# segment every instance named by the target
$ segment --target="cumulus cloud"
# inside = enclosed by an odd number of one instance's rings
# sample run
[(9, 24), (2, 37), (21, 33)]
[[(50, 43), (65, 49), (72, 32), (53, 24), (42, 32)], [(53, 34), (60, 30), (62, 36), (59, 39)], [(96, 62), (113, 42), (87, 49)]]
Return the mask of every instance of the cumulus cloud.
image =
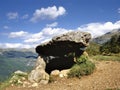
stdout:
[(52, 37), (57, 35), (65, 33), (69, 31), (73, 31), (72, 30), (68, 30), (63, 28), (54, 28), (50, 27), (46, 27), (42, 29), (41, 32), (33, 34), (31, 34), (31, 36), (26, 38), (24, 41), (26, 43), (41, 43), (51, 40)]
[(17, 12), (11, 12), (7, 13), (7, 15), (8, 19), (17, 19), (19, 15), (18, 14)]
[(96, 37), (104, 34), (113, 30), (113, 29), (117, 29), (120, 28), (120, 21), (118, 21), (114, 23), (110, 22), (100, 23), (88, 23), (90, 24), (83, 25), (79, 27), (78, 26), (78, 30), (89, 32), (91, 33), (93, 37)]
[(28, 32), (22, 31), (18, 31), (20, 32), (11, 32), (9, 35), (10, 38), (14, 38), (19, 37), (27, 36)]
[(48, 27), (55, 27), (59, 24), (56, 22), (53, 23), (45, 25)]
[(30, 21), (35, 22), (37, 22), (41, 20), (48, 19), (55, 19), (59, 16), (64, 15), (66, 12), (65, 8), (61, 6), (57, 8), (58, 7), (54, 6), (52, 7), (44, 8), (38, 9), (34, 12), (33, 16), (30, 20)]

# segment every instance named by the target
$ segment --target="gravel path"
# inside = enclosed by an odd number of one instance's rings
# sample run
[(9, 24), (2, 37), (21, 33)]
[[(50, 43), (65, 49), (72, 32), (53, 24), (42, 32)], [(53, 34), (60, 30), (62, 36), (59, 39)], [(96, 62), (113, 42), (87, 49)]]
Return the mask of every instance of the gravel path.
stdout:
[(80, 79), (76, 78), (66, 79), (68, 78), (56, 78), (56, 81), (46, 85), (38, 85), (40, 86), (35, 88), (19, 87), (10, 87), (5, 90), (120, 90), (120, 62), (114, 61), (115, 62), (111, 61), (102, 61), (100, 62), (94, 62), (96, 63), (96, 67), (97, 67), (94, 73), (88, 76), (85, 76)]

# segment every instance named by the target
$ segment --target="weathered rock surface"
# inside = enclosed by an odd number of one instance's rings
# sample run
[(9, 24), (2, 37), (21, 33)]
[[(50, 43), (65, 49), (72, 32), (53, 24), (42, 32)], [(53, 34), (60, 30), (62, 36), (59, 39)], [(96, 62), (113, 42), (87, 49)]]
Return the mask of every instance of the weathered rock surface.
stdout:
[(36, 83), (34, 82), (45, 84), (47, 84), (49, 80), (49, 75), (45, 72), (45, 68), (46, 64), (44, 60), (42, 60), (44, 59), (40, 57), (42, 56), (39, 56), (37, 61), (35, 69), (31, 71), (31, 72), (28, 76), (28, 80), (31, 82)]
[(39, 55), (43, 57), (43, 58), (46, 63), (46, 72), (50, 74), (51, 71), (56, 69), (60, 70), (72, 68), (70, 67), (75, 63), (74, 60), (74, 56), (70, 54), (76, 53), (75, 54), (75, 56), (80, 56), (83, 52), (86, 46), (87, 47), (89, 43), (89, 41), (91, 38), (91, 34), (86, 32), (76, 31), (73, 32), (69, 32), (65, 34), (63, 34), (55, 37), (54, 36), (52, 40), (46, 43), (40, 44), (40, 45), (36, 47), (36, 51)]
[(59, 70), (54, 70), (49, 74), (52, 76), (59, 76), (60, 72)]
[(53, 37), (54, 38), (50, 41), (46, 43), (40, 44), (40, 45), (36, 47), (36, 51), (39, 55), (54, 56), (64, 56), (64, 55), (69, 53), (70, 52), (75, 52), (79, 50), (81, 48), (83, 48), (87, 46), (89, 42), (89, 41), (91, 38), (91, 34), (86, 32), (75, 31), (73, 32), (69, 32), (65, 34), (59, 36)]

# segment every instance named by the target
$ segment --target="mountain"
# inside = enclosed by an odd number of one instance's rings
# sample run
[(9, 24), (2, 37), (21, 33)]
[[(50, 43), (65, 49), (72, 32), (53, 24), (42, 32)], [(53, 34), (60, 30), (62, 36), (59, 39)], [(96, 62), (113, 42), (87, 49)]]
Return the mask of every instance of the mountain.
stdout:
[(18, 70), (25, 71), (29, 72), (34, 66), (36, 61), (37, 55), (35, 52), (36, 51), (24, 49), (0, 49), (0, 81), (3, 81), (9, 77), (14, 71)]
[(98, 44), (102, 44), (106, 42), (111, 39), (112, 36), (116, 35), (120, 35), (120, 29), (114, 29), (116, 30), (112, 30), (112, 31), (105, 34), (96, 38), (93, 38), (92, 41), (97, 43)]

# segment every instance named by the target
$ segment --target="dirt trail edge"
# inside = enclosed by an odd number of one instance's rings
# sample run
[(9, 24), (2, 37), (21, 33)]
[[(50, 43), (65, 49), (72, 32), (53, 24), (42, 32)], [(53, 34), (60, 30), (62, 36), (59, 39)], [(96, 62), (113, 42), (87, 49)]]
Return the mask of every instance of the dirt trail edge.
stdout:
[(71, 79), (64, 78), (57, 78), (56, 81), (46, 85), (39, 85), (39, 86), (35, 88), (21, 87), (23, 86), (17, 87), (13, 86), (13, 87), (11, 86), (5, 89), (8, 90), (119, 90), (120, 88), (120, 62), (114, 61), (100, 61), (98, 62), (98, 61), (94, 63), (96, 63), (96, 67), (97, 67), (94, 73), (88, 76), (85, 76), (80, 79), (76, 78), (69, 78)]

